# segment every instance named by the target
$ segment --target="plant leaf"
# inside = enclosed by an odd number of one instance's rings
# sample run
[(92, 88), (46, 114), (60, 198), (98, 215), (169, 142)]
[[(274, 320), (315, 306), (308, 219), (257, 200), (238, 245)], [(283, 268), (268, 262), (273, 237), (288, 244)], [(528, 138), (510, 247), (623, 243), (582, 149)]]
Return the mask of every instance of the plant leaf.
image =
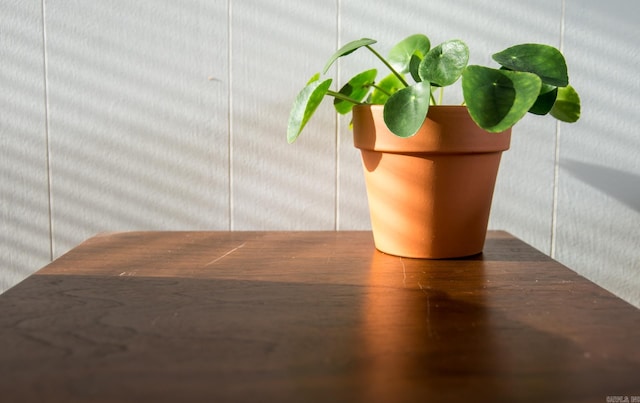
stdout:
[(467, 65), (469, 57), (469, 51), (467, 45), (463, 42), (459, 40), (450, 40), (435, 47), (429, 51), (420, 64), (418, 72), (422, 80), (431, 82), (431, 83), (442, 87), (450, 85), (458, 80)]
[(534, 73), (540, 77), (544, 83), (559, 87), (564, 87), (568, 85), (568, 75), (566, 62), (564, 57), (560, 51), (552, 46), (539, 44), (524, 44), (511, 47), (497, 53), (492, 56), (494, 60), (503, 66), (511, 70)]
[(409, 137), (414, 135), (421, 127), (428, 113), (430, 94), (430, 82), (421, 82), (411, 86), (403, 88), (392, 95), (388, 100), (384, 106), (383, 115), (385, 123), (391, 132), (400, 137)]
[(581, 111), (581, 107), (579, 95), (573, 87), (569, 86), (558, 88), (557, 98), (550, 112), (552, 116), (559, 120), (570, 123), (576, 122), (579, 119)]
[(540, 92), (541, 80), (537, 75), (531, 73), (494, 69), (475, 65), (467, 67), (462, 76), (462, 84), (463, 94), (470, 114), (474, 121), (482, 128), (490, 132), (501, 132), (511, 127), (521, 119), (534, 104)]
[(307, 81), (308, 82), (304, 85), (307, 85), (311, 83), (320, 79), (321, 75), (319, 72), (315, 74)]
[(307, 123), (325, 96), (332, 82), (332, 79), (321, 81), (312, 78), (308, 84), (298, 93), (290, 112), (287, 130), (287, 139), (288, 143), (292, 143), (296, 140)]
[(394, 74), (390, 74), (384, 78), (376, 84), (373, 91), (371, 96), (370, 103), (375, 104), (381, 105), (386, 103), (390, 96), (397, 92), (399, 90), (406, 87)]
[(367, 46), (375, 43), (378, 41), (371, 39), (367, 38), (363, 38), (358, 40), (352, 41), (346, 44), (335, 52), (330, 58), (325, 65), (323, 70), (323, 74), (327, 72), (327, 71), (336, 60), (341, 57), (347, 55), (364, 46)]
[(421, 77), (419, 76), (419, 72), (418, 72), (420, 64), (422, 60), (417, 54), (413, 54), (411, 58), (409, 64), (409, 72), (411, 76), (416, 83), (422, 81)]
[(557, 87), (551, 86), (547, 84), (543, 84), (541, 87), (540, 93), (537, 99), (534, 104), (529, 110), (529, 112), (538, 115), (544, 115), (548, 114), (555, 103), (558, 91)]
[[(377, 71), (376, 69), (372, 69), (363, 72), (353, 77), (338, 92), (356, 101), (362, 101), (370, 91), (371, 87), (375, 82)], [(346, 100), (335, 98), (334, 101), (334, 106), (337, 112), (341, 114), (346, 114), (350, 112), (355, 104)]]
[(395, 45), (389, 52), (387, 59), (393, 68), (401, 74), (409, 72), (409, 69), (412, 56), (417, 55), (421, 60), (429, 52), (430, 46), (430, 40), (424, 34), (415, 34), (404, 39)]

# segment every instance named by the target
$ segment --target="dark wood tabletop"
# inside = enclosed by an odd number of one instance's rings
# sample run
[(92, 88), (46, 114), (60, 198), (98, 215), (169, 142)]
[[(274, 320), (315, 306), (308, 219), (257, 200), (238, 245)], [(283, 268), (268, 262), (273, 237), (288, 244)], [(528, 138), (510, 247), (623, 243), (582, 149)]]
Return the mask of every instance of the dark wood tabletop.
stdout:
[(489, 232), (484, 254), (463, 259), (420, 260), (395, 257), (375, 251), (370, 232), (130, 232), (105, 234), (91, 238), (0, 296), (0, 402), (475, 402), (577, 402), (640, 401), (640, 311), (505, 232)]

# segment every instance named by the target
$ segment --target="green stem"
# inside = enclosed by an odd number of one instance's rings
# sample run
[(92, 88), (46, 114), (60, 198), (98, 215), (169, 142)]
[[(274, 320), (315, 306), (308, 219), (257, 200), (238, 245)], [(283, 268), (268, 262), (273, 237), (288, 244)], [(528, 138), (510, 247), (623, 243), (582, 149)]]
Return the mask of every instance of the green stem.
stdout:
[(433, 105), (437, 105), (437, 102), (434, 95), (432, 91), (430, 91), (430, 104)]
[(408, 87), (409, 85), (401, 74), (400, 74), (391, 66), (387, 60), (383, 57), (369, 45), (366, 45), (366, 49), (367, 47), (374, 55), (380, 59), (385, 66), (396, 76), (405, 87)]
[(333, 90), (328, 90), (325, 94), (348, 102), (349, 102), (353, 103), (357, 105), (361, 104), (361, 102), (347, 96), (338, 92), (332, 91)]
[(381, 87), (374, 84), (371, 84), (370, 87), (372, 87), (376, 89), (386, 95), (390, 97), (392, 94), (387, 91)]

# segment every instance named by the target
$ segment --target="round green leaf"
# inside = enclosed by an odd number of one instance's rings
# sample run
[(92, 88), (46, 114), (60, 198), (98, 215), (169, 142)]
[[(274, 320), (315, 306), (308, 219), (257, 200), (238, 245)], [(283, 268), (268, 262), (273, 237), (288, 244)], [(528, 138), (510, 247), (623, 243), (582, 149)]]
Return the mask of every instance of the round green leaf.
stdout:
[(494, 69), (475, 65), (467, 67), (462, 76), (462, 84), (463, 94), (470, 114), (474, 121), (482, 128), (490, 132), (501, 132), (511, 127), (521, 119), (534, 104), (540, 92), (541, 80), (536, 74)]
[[(362, 101), (370, 91), (371, 87), (375, 82), (377, 71), (376, 69), (372, 69), (363, 72), (353, 77), (338, 92), (358, 102)], [(337, 112), (341, 114), (346, 114), (350, 112), (355, 104), (352, 102), (338, 98), (334, 98), (334, 106)]]
[(550, 112), (552, 116), (559, 120), (570, 123), (576, 122), (579, 119), (581, 111), (581, 107), (579, 95), (573, 87), (569, 86), (558, 88), (557, 98)]
[(459, 40), (450, 40), (435, 47), (429, 51), (420, 64), (418, 72), (422, 80), (431, 82), (431, 83), (442, 87), (450, 85), (457, 81), (467, 65), (469, 57), (469, 51), (467, 45), (463, 42)]
[(406, 87), (399, 79), (395, 74), (390, 74), (378, 82), (375, 86), (371, 96), (370, 103), (382, 105), (386, 103), (390, 96), (399, 90)]
[(336, 51), (330, 58), (327, 62), (323, 70), (323, 73), (326, 73), (333, 63), (339, 58), (347, 55), (364, 46), (367, 46), (375, 43), (378, 41), (371, 39), (367, 38), (363, 38), (358, 40), (352, 41), (348, 43)]
[(493, 55), (493, 59), (503, 66), (511, 70), (527, 72), (533, 73), (539, 76), (544, 83), (560, 87), (564, 87), (568, 85), (568, 75), (566, 62), (564, 57), (560, 51), (552, 46), (540, 44), (524, 44), (511, 47)]
[(411, 57), (409, 64), (409, 72), (411, 76), (415, 82), (421, 82), (422, 80), (419, 75), (419, 72), (418, 72), (420, 64), (422, 60), (422, 59), (415, 54)]
[(296, 140), (307, 123), (325, 96), (333, 80), (329, 79), (322, 81), (312, 79), (298, 94), (290, 112), (287, 130), (287, 139), (288, 143), (292, 143)]
[(427, 115), (429, 106), (430, 90), (430, 82), (421, 82), (402, 89), (398, 91), (390, 97), (384, 106), (383, 115), (385, 123), (391, 132), (400, 137), (409, 137), (414, 135), (421, 127)]
[(544, 115), (548, 114), (555, 103), (558, 91), (557, 87), (550, 86), (547, 84), (543, 84), (539, 95), (533, 106), (529, 110), (529, 112), (538, 115)]
[(415, 34), (404, 39), (395, 45), (389, 52), (387, 59), (393, 68), (401, 74), (409, 71), (411, 59), (414, 55), (421, 59), (426, 55), (430, 48), (430, 41), (425, 35), (419, 34)]

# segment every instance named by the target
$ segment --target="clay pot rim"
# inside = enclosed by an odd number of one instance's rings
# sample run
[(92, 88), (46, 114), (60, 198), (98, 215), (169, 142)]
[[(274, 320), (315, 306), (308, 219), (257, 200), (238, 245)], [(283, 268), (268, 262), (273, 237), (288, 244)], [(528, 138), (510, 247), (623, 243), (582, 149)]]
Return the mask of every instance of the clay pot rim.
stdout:
[(422, 126), (414, 136), (407, 138), (401, 138), (390, 132), (383, 120), (383, 105), (372, 105), (368, 104), (355, 106), (352, 113), (353, 123), (354, 144), (358, 149), (400, 153), (468, 153), (502, 152), (510, 147), (511, 129), (498, 133), (489, 133), (475, 124), (470, 115), (466, 106), (458, 105), (436, 105), (430, 106), (428, 114)]

